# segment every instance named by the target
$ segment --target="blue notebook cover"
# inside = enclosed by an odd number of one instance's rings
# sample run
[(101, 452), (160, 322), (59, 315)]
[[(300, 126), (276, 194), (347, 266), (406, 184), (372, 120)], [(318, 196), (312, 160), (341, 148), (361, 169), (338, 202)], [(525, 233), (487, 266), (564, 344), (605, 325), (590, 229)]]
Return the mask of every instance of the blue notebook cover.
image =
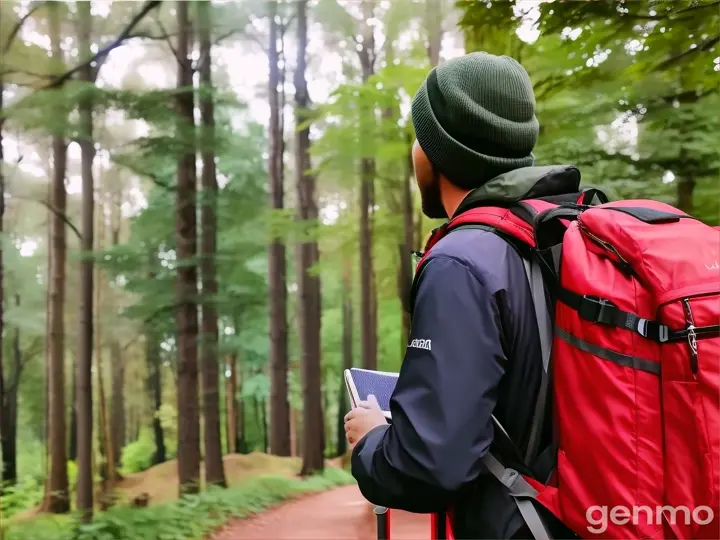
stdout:
[(367, 400), (368, 395), (372, 394), (376, 397), (381, 408), (385, 412), (389, 412), (390, 408), (390, 399), (395, 388), (399, 373), (375, 371), (356, 368), (349, 369), (349, 371), (352, 382), (357, 392), (357, 397), (362, 401)]

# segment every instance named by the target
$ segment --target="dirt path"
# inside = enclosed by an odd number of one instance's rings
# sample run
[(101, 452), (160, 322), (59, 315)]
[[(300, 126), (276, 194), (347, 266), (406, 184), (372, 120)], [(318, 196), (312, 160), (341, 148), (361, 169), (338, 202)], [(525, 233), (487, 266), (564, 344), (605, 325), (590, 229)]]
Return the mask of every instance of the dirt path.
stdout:
[[(234, 522), (212, 536), (212, 540), (371, 540), (376, 539), (375, 517), (372, 511), (372, 506), (362, 496), (356, 486), (348, 486), (319, 494), (307, 496), (269, 510), (251, 518)], [(391, 540), (429, 540), (429, 516), (411, 514), (394, 510), (391, 514)]]

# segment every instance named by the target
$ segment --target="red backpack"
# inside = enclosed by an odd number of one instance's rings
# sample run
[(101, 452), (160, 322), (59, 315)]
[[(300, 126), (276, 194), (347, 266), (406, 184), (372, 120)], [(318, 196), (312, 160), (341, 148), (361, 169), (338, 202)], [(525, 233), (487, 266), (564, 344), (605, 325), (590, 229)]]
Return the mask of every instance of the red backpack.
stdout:
[[(502, 200), (486, 188), (481, 198), (470, 194), (450, 221), (432, 233), (416, 272), (416, 279), (432, 246), (448, 233), (459, 228), (489, 228), (516, 247), (524, 261), (533, 296), (540, 333), (545, 376), (540, 390), (529, 445), (520, 465), (495, 448), (514, 445), (497, 421), (494, 447), (484, 464), (510, 491), (535, 539), (553, 538), (536, 502), (582, 538), (720, 538), (720, 231), (664, 203), (647, 200), (609, 201), (600, 190), (579, 190), (579, 172), (573, 167), (546, 167), (545, 174), (519, 197)], [(558, 175), (575, 178), (578, 193), (556, 193)], [(553, 435), (550, 447), (540, 448), (540, 433), (550, 421)]]

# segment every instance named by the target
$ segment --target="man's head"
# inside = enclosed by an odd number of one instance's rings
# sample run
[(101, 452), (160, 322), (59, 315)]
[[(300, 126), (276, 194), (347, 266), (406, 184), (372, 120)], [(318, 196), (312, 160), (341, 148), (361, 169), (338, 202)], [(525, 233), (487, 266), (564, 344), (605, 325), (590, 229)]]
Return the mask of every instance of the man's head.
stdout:
[(535, 116), (535, 100), (531, 82), (525, 69), (512, 58), (478, 52), (452, 59), (432, 70), (415, 96), (412, 105), (412, 117), (417, 139), (412, 153), (416, 176), (423, 200), (423, 211), (429, 218), (446, 218), (447, 214), (442, 201), (442, 193), (448, 191), (461, 191), (465, 193), (508, 171), (533, 165), (534, 157), (532, 153), (539, 131), (539, 125)]

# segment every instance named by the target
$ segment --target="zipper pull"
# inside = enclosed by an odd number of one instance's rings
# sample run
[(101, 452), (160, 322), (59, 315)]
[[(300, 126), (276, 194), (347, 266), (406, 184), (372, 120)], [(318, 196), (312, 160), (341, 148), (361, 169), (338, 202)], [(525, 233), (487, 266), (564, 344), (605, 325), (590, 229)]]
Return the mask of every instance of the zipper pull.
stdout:
[(698, 357), (697, 338), (695, 330), (694, 320), (689, 301), (686, 297), (683, 302), (687, 325), (687, 334), (688, 344), (691, 352), (690, 365), (693, 377), (697, 377), (699, 366)]

